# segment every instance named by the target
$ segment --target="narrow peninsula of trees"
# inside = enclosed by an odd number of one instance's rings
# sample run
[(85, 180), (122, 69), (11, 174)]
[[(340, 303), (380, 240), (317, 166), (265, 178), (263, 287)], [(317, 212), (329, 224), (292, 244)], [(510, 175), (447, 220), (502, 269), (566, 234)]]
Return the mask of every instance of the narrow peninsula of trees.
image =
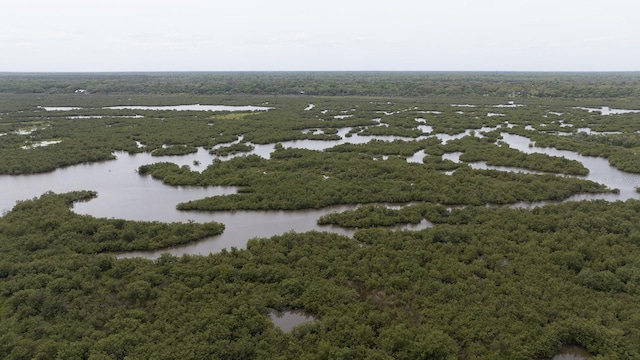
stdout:
[[(94, 199), (96, 189), (76, 189), (63, 193), (46, 192), (32, 199), (22, 199), (0, 217), (0, 359), (407, 359), (496, 359), (549, 360), (565, 345), (581, 346), (597, 359), (640, 359), (640, 201), (636, 191), (590, 180), (603, 168), (640, 174), (640, 73), (316, 73), (0, 74), (0, 176), (21, 186), (24, 176), (58, 177), (61, 168), (108, 161), (137, 160), (128, 172), (133, 178), (170, 186), (233, 186), (238, 192), (172, 204), (182, 211), (209, 211), (213, 220), (223, 211), (298, 211), (348, 204), (350, 210), (328, 213), (316, 220), (328, 230), (249, 238), (245, 248), (232, 247), (216, 253), (176, 256), (166, 253), (156, 258), (131, 257), (142, 251), (167, 251), (205, 239), (212, 241), (226, 230), (223, 223), (137, 221), (81, 215), (73, 211), (73, 204)], [(262, 111), (174, 111), (123, 106), (163, 106), (189, 104), (250, 105), (263, 107)], [(310, 320), (285, 332), (273, 322), (270, 314), (289, 311), (307, 315)], [(629, 195), (625, 201), (567, 201), (576, 195), (597, 196)], [(595, 169), (584, 156), (597, 156), (606, 166)], [(420, 230), (397, 230), (397, 225), (420, 223)], [(0, 195), (13, 191), (8, 185)]]

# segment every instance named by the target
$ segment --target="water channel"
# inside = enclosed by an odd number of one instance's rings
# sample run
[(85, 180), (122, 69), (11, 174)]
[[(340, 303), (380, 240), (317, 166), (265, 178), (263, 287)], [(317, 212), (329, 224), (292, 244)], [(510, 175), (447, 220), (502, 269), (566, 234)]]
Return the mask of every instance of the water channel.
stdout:
[[(291, 231), (299, 232), (312, 231), (329, 231), (351, 236), (354, 230), (333, 226), (319, 226), (316, 222), (321, 215), (357, 208), (355, 205), (335, 206), (321, 209), (293, 211), (182, 212), (175, 209), (176, 204), (205, 197), (235, 193), (237, 189), (233, 187), (204, 187), (168, 186), (147, 176), (140, 176), (135, 172), (141, 165), (165, 161), (174, 162), (180, 166), (188, 165), (195, 170), (202, 170), (217, 157), (200, 148), (197, 153), (181, 156), (152, 157), (149, 153), (131, 154), (116, 151), (117, 160), (71, 166), (43, 174), (15, 176), (0, 176), (0, 188), (4, 189), (0, 197), (0, 211), (5, 212), (11, 209), (17, 201), (34, 198), (47, 191), (61, 193), (76, 190), (96, 190), (99, 197), (88, 202), (75, 204), (74, 209), (76, 213), (99, 217), (149, 221), (174, 222), (194, 221), (199, 222), (217, 221), (225, 224), (224, 234), (191, 244), (152, 252), (133, 252), (126, 255), (156, 258), (166, 252), (176, 255), (187, 254), (206, 254), (233, 247), (244, 248), (249, 239), (257, 237), (269, 237)], [(589, 175), (582, 177), (620, 190), (618, 194), (584, 194), (572, 196), (569, 200), (604, 199), (611, 201), (640, 198), (634, 187), (640, 185), (640, 175), (625, 173), (609, 165), (606, 159), (579, 155), (575, 152), (535, 147), (527, 137), (503, 133), (501, 139), (511, 147), (526, 153), (538, 152), (580, 161), (589, 169)], [(303, 140), (283, 142), (283, 147), (323, 150), (344, 143), (361, 144), (373, 139), (391, 141), (396, 139), (416, 140), (392, 136), (363, 136), (356, 134), (347, 136), (351, 128), (344, 128), (337, 131), (342, 140)], [(434, 136), (444, 142), (470, 135), (481, 136), (480, 132), (493, 130), (499, 127), (469, 130), (456, 135), (432, 134), (427, 126), (421, 129), (425, 134), (422, 138)], [(251, 153), (268, 158), (275, 148), (274, 144), (256, 145)], [(426, 220), (418, 224), (397, 227), (407, 229), (421, 229), (431, 226)], [(424, 156), (424, 151), (420, 151), (406, 161), (419, 163)], [(459, 153), (449, 153), (442, 157), (458, 162)], [(522, 203), (513, 206), (526, 207), (540, 206), (545, 203)], [(524, 169), (498, 167), (497, 170), (531, 172)], [(494, 168), (482, 163), (471, 163), (473, 168)], [(231, 156), (218, 159), (228, 160)]]
[[(216, 158), (203, 148), (196, 153), (182, 156), (152, 157), (149, 153), (133, 154), (114, 152), (117, 160), (71, 166), (42, 174), (14, 176), (0, 176), (0, 211), (5, 212), (11, 209), (17, 201), (34, 198), (47, 191), (61, 193), (76, 190), (96, 190), (99, 197), (88, 202), (75, 204), (74, 209), (76, 213), (100, 217), (162, 222), (213, 221), (224, 223), (226, 227), (223, 234), (188, 245), (150, 252), (133, 252), (126, 255), (156, 258), (166, 252), (176, 255), (187, 254), (206, 254), (233, 247), (242, 248), (250, 238), (267, 237), (291, 231), (302, 232), (314, 230), (334, 232), (351, 236), (353, 230), (332, 226), (319, 226), (316, 222), (319, 217), (331, 212), (342, 211), (357, 207), (346, 205), (314, 210), (290, 211), (179, 212), (175, 208), (176, 204), (205, 197), (235, 193), (237, 189), (233, 187), (202, 187), (168, 186), (147, 176), (140, 176), (135, 172), (140, 165), (164, 161), (174, 162), (180, 166), (189, 165), (195, 170), (202, 170)], [(589, 169), (589, 175), (582, 177), (620, 190), (618, 194), (576, 195), (567, 200), (605, 199), (611, 201), (640, 198), (634, 187), (640, 186), (640, 175), (625, 173), (610, 165), (606, 159), (579, 155), (575, 152), (536, 147), (527, 137), (503, 133), (501, 139), (511, 147), (526, 153), (542, 153), (579, 161)], [(389, 141), (397, 139), (417, 140), (391, 136), (363, 136), (356, 134), (347, 136), (351, 128), (344, 128), (337, 131), (342, 140), (325, 141), (317, 140), (290, 141), (282, 143), (283, 147), (323, 150), (343, 143), (362, 144), (374, 139)], [(292, 312), (274, 313), (270, 317), (285, 331), (302, 322), (314, 320), (309, 315)], [(443, 143), (469, 135), (481, 136), (479, 132), (494, 130), (499, 127), (469, 130), (456, 135), (432, 134), (430, 126), (416, 125), (425, 135), (418, 139), (435, 136)], [(581, 348), (566, 347), (555, 356), (553, 360), (568, 360), (585, 359), (591, 356)], [(251, 153), (268, 158), (274, 150), (275, 144), (255, 145)], [(432, 225), (426, 221), (419, 224), (402, 226), (406, 229), (421, 229)], [(425, 154), (423, 149), (406, 160), (419, 163)], [(445, 154), (443, 158), (459, 162), (460, 153)], [(472, 163), (473, 168), (494, 168), (482, 163)], [(499, 167), (500, 171), (516, 171), (531, 172), (527, 170)], [(514, 205), (531, 208), (545, 203)], [(52, 108), (47, 110), (69, 110), (73, 108)], [(419, 123), (423, 123), (423, 119), (415, 119)], [(227, 160), (233, 156), (219, 159)]]
[(585, 360), (594, 356), (588, 352), (585, 348), (578, 346), (572, 345), (574, 346), (566, 346), (560, 349), (558, 352), (551, 360)]

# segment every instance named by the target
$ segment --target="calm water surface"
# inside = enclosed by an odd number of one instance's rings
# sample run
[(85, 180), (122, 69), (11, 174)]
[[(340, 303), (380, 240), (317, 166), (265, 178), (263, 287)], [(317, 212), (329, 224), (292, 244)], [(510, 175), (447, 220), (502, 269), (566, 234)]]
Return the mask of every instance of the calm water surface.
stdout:
[(502, 133), (503, 139), (511, 147), (517, 149), (525, 153), (543, 153), (548, 155), (564, 157), (571, 160), (576, 160), (580, 162), (589, 170), (589, 174), (580, 178), (589, 180), (606, 185), (611, 188), (616, 188), (620, 190), (620, 194), (576, 195), (567, 200), (604, 199), (610, 201), (633, 199), (640, 199), (640, 194), (635, 191), (635, 187), (640, 186), (640, 174), (632, 174), (621, 171), (610, 165), (607, 159), (596, 157), (584, 156), (572, 151), (559, 150), (554, 148), (545, 148), (537, 147), (527, 138), (522, 136)]
[[(193, 104), (189, 105), (161, 106), (131, 106), (127, 105), (123, 106), (115, 106), (105, 107), (102, 109), (119, 110), (125, 109), (134, 110), (144, 110), (167, 111), (266, 111), (272, 109), (271, 107), (261, 106), (240, 106), (218, 105), (212, 105)], [(49, 107), (45, 106), (41, 108), (47, 111), (64, 111), (81, 110), (81, 107), (75, 107), (53, 106)]]
[[(179, 222), (193, 221), (198, 222), (217, 221), (225, 224), (225, 231), (221, 235), (183, 246), (151, 252), (133, 252), (126, 255), (156, 258), (166, 252), (176, 255), (189, 254), (206, 254), (233, 247), (244, 248), (249, 239), (259, 237), (269, 237), (291, 231), (301, 232), (312, 231), (328, 231), (351, 236), (356, 230), (327, 225), (323, 226), (317, 225), (317, 219), (325, 214), (357, 208), (357, 204), (298, 211), (251, 211), (211, 212), (179, 211), (175, 208), (178, 203), (213, 196), (237, 193), (236, 187), (207, 187), (167, 186), (149, 176), (138, 175), (136, 171), (140, 165), (164, 161), (174, 162), (180, 166), (189, 165), (195, 170), (203, 170), (215, 157), (200, 148), (198, 153), (180, 156), (153, 157), (146, 153), (131, 155), (125, 152), (116, 152), (117, 160), (71, 166), (43, 174), (16, 176), (0, 176), (0, 189), (8, 189), (0, 194), (0, 205), (3, 212), (10, 210), (17, 201), (34, 198), (48, 191), (62, 193), (77, 190), (94, 190), (98, 192), (97, 198), (87, 202), (75, 203), (74, 212), (105, 218), (117, 218), (146, 221)], [(431, 226), (430, 222), (424, 221), (418, 224), (404, 225), (398, 228), (418, 230)], [(272, 145), (257, 148), (266, 156), (274, 149)], [(194, 160), (200, 161), (201, 165), (193, 166)]]
[(600, 112), (602, 116), (603, 115), (607, 116), (608, 115), (624, 114), (631, 113), (639, 113), (640, 111), (640, 110), (618, 109), (612, 109), (609, 107), (604, 106), (600, 108), (575, 107), (577, 108), (575, 109), (580, 109), (589, 111), (590, 112)]
[(238, 106), (216, 105), (208, 105), (195, 104), (191, 105), (163, 106), (119, 106), (105, 107), (105, 109), (122, 110), (120, 109), (139, 110), (169, 111), (266, 111), (272, 109), (271, 107), (257, 106)]
[(594, 356), (587, 351), (587, 350), (582, 347), (578, 346), (565, 346), (550, 360), (586, 360)]
[(303, 312), (295, 311), (283, 311), (285, 312), (273, 311), (269, 315), (274, 324), (279, 327), (282, 331), (286, 332), (290, 332), (294, 327), (303, 323), (312, 322), (316, 319), (313, 317)]
[[(59, 193), (77, 190), (96, 190), (99, 197), (86, 203), (77, 203), (74, 207), (74, 212), (100, 217), (150, 221), (177, 222), (195, 221), (199, 222), (216, 221), (226, 224), (225, 232), (221, 235), (183, 246), (152, 252), (133, 252), (126, 255), (156, 258), (166, 252), (176, 255), (187, 254), (206, 254), (233, 247), (243, 248), (249, 239), (277, 235), (290, 231), (302, 232), (311, 230), (330, 231), (346, 235), (352, 235), (354, 230), (331, 226), (319, 226), (316, 222), (319, 217), (328, 213), (353, 209), (358, 206), (339, 206), (315, 210), (291, 211), (180, 212), (174, 208), (178, 203), (212, 196), (236, 193), (237, 189), (233, 187), (171, 187), (149, 177), (137, 175), (136, 171), (139, 166), (162, 161), (174, 162), (180, 166), (187, 165), (197, 171), (205, 169), (215, 157), (202, 148), (196, 153), (183, 156), (152, 157), (148, 154), (129, 155), (123, 152), (115, 152), (118, 160), (72, 166), (43, 174), (23, 176), (0, 176), (0, 211), (9, 211), (17, 201), (38, 197), (47, 190)], [(503, 141), (526, 154), (536, 152), (580, 161), (591, 171), (585, 178), (620, 190), (620, 194), (586, 195), (573, 196), (570, 200), (579, 200), (600, 198), (612, 201), (640, 197), (634, 188), (640, 185), (640, 175), (625, 173), (609, 165), (606, 159), (582, 156), (574, 152), (536, 147), (525, 137), (503, 133)], [(344, 143), (360, 144), (375, 139), (391, 141), (396, 139), (415, 140), (403, 137), (346, 135), (351, 129), (345, 128), (338, 131), (343, 140), (329, 141), (304, 140), (281, 143), (285, 147), (321, 150)], [(242, 110), (263, 111), (268, 107), (226, 107), (206, 105), (183, 105), (172, 107), (111, 107), (115, 109), (230, 111)], [(295, 325), (314, 320), (310, 315), (288, 311), (269, 314), (273, 321), (284, 331), (290, 331)], [(584, 349), (572, 346), (563, 348), (552, 360), (583, 360), (592, 356)], [(493, 130), (498, 127), (466, 131), (457, 135), (431, 134), (432, 128), (425, 125), (417, 125), (425, 135), (419, 139), (434, 135), (444, 143), (470, 134)], [(269, 159), (275, 145), (256, 145), (252, 153)], [(639, 111), (602, 108), (584, 110), (599, 111), (604, 115)], [(426, 220), (418, 224), (401, 227), (409, 229), (420, 229), (432, 226)], [(423, 150), (406, 160), (412, 162), (420, 162), (425, 155)], [(44, 107), (49, 111), (66, 111), (76, 109), (68, 107)], [(458, 161), (460, 153), (445, 154), (442, 158)], [(487, 168), (486, 164), (474, 163), (475, 168)], [(521, 171), (513, 168), (499, 168), (505, 171)], [(535, 206), (544, 204), (524, 204), (524, 206)], [(228, 160), (232, 156), (219, 159)], [(202, 165), (195, 166), (194, 161)]]
[[(200, 222), (216, 221), (226, 224), (224, 234), (188, 245), (152, 252), (130, 253), (126, 256), (159, 257), (161, 253), (168, 252), (176, 255), (187, 254), (206, 254), (230, 247), (244, 248), (249, 239), (257, 237), (269, 237), (291, 231), (302, 232), (314, 230), (335, 232), (346, 235), (353, 235), (353, 230), (332, 226), (319, 226), (316, 222), (319, 217), (328, 213), (353, 209), (358, 206), (339, 206), (315, 210), (289, 211), (180, 212), (174, 208), (178, 203), (212, 196), (236, 193), (237, 189), (233, 187), (176, 187), (168, 186), (148, 176), (140, 176), (135, 172), (141, 165), (164, 161), (174, 162), (180, 166), (188, 165), (195, 171), (202, 171), (216, 158), (203, 149), (199, 149), (197, 153), (181, 156), (153, 157), (146, 153), (131, 155), (125, 152), (116, 152), (117, 160), (72, 166), (44, 174), (21, 176), (0, 176), (0, 211), (9, 211), (17, 201), (37, 197), (49, 190), (60, 193), (76, 190), (94, 190), (98, 192), (97, 199), (74, 205), (74, 212), (100, 217), (150, 221), (175, 222), (195, 221)], [(530, 140), (525, 137), (503, 133), (503, 140), (512, 147), (526, 153), (539, 152), (580, 161), (591, 171), (585, 178), (620, 189), (620, 194), (576, 195), (570, 200), (603, 199), (613, 201), (640, 197), (634, 188), (640, 185), (640, 176), (622, 172), (609, 165), (606, 159), (582, 156), (574, 152), (532, 146)], [(283, 142), (283, 147), (288, 147), (321, 150), (344, 143), (365, 143), (373, 139), (392, 141), (406, 138), (386, 136), (345, 136), (351, 129), (345, 128), (338, 131), (343, 140), (328, 141), (310, 140)], [(252, 153), (268, 158), (276, 145), (256, 145)], [(457, 135), (434, 134), (443, 142), (471, 134), (472, 129)], [(409, 229), (421, 229), (431, 226), (426, 220), (419, 224), (399, 227)], [(420, 151), (406, 161), (420, 162), (425, 152)], [(460, 153), (445, 154), (443, 158), (458, 162)], [(527, 203), (514, 205), (526, 207), (544, 205)], [(487, 168), (486, 164), (474, 163), (475, 168)], [(499, 168), (505, 171), (525, 171), (512, 168)], [(496, 128), (485, 128), (474, 132), (488, 131)], [(219, 159), (227, 160), (233, 156)]]
[[(176, 203), (211, 196), (236, 193), (236, 187), (175, 187), (167, 186), (147, 176), (140, 176), (136, 172), (139, 166), (160, 161), (172, 161), (181, 165), (192, 164), (193, 160), (204, 156), (203, 152), (182, 157), (153, 157), (146, 153), (130, 155), (125, 152), (116, 152), (117, 160), (71, 166), (48, 173), (32, 175), (10, 176), (0, 176), (0, 209), (3, 213), (11, 209), (17, 201), (34, 198), (48, 191), (60, 193), (78, 190), (94, 190), (98, 192), (98, 198), (86, 203), (75, 204), (75, 211), (101, 217), (109, 217), (142, 220), (175, 221), (185, 221), (189, 219), (175, 209)], [(211, 161), (210, 155), (206, 163)]]

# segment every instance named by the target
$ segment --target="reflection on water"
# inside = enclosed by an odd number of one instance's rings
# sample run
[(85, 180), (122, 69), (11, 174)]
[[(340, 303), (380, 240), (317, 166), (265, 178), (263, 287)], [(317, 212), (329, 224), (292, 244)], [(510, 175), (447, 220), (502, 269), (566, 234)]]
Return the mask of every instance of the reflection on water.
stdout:
[[(343, 228), (335, 225), (317, 225), (317, 219), (332, 212), (340, 212), (357, 209), (358, 205), (341, 205), (319, 209), (288, 211), (235, 211), (213, 212), (186, 212), (181, 214), (197, 222), (210, 221), (225, 223), (225, 229), (222, 234), (196, 242), (167, 249), (152, 251), (129, 252), (118, 257), (143, 257), (151, 259), (157, 259), (164, 253), (180, 256), (184, 254), (203, 254), (216, 253), (222, 250), (234, 247), (240, 249), (245, 248), (249, 239), (256, 238), (267, 238), (291, 231), (300, 233), (310, 231), (323, 231), (335, 233), (347, 236), (351, 236), (355, 233), (356, 229)], [(419, 224), (403, 224), (390, 228), (397, 230), (419, 230), (432, 227), (432, 223), (423, 219)]]
[(44, 147), (60, 143), (63, 141), (59, 140), (52, 140), (48, 141), (42, 140), (44, 141), (34, 142), (27, 142), (29, 145), (22, 146), (21, 148), (26, 150), (38, 147)]
[(203, 164), (210, 162), (211, 158), (205, 150), (195, 154), (177, 157), (153, 157), (146, 153), (130, 155), (125, 152), (116, 152), (117, 160), (71, 166), (43, 174), (12, 176), (0, 175), (0, 211), (4, 212), (10, 210), (17, 201), (38, 197), (45, 192), (50, 191), (61, 193), (78, 190), (94, 190), (98, 192), (98, 198), (86, 203), (79, 203), (74, 206), (78, 213), (87, 213), (99, 217), (108, 217), (144, 220), (173, 221), (186, 221), (186, 215), (174, 209), (177, 203), (211, 196), (235, 193), (236, 187), (175, 187), (167, 186), (147, 176), (141, 176), (136, 173), (139, 166), (160, 161), (172, 161), (181, 165), (192, 164), (194, 160), (208, 158)]
[[(312, 231), (328, 231), (349, 236), (356, 231), (331, 225), (321, 226), (316, 223), (318, 218), (329, 213), (355, 209), (358, 205), (349, 205), (298, 211), (249, 211), (215, 212), (178, 211), (175, 207), (179, 203), (206, 197), (237, 193), (236, 187), (210, 187), (168, 186), (148, 176), (139, 176), (136, 171), (140, 165), (169, 160), (181, 166), (193, 164), (195, 159), (203, 165), (191, 167), (203, 169), (215, 158), (205, 150), (199, 149), (198, 153), (181, 156), (153, 157), (146, 153), (131, 155), (125, 152), (116, 152), (117, 160), (71, 166), (43, 174), (16, 176), (0, 176), (0, 188), (4, 190), (0, 195), (0, 207), (3, 212), (10, 210), (17, 201), (38, 197), (43, 193), (49, 191), (61, 193), (77, 190), (94, 190), (98, 192), (97, 198), (87, 202), (75, 203), (74, 212), (105, 218), (119, 218), (131, 220), (173, 222), (204, 222), (215, 221), (225, 224), (225, 231), (221, 235), (183, 246), (161, 251), (132, 253), (126, 256), (140, 256), (155, 258), (166, 252), (177, 255), (186, 254), (206, 254), (233, 247), (244, 248), (249, 239), (259, 237), (269, 237), (291, 231), (301, 232)], [(411, 230), (423, 229), (432, 225), (426, 220), (418, 224), (410, 224), (396, 227)]]
[(488, 170), (494, 170), (508, 172), (512, 172), (530, 174), (544, 174), (542, 172), (521, 168), (502, 166), (487, 165), (486, 161), (479, 161), (477, 162), (472, 162), (467, 164), (473, 169)]
[(459, 159), (462, 154), (462, 152), (453, 152), (449, 153), (444, 153), (442, 156), (442, 160), (447, 160), (451, 161), (455, 163), (460, 163), (460, 159)]
[(586, 110), (590, 112), (600, 112), (602, 116), (603, 115), (627, 114), (628, 113), (640, 113), (640, 110), (615, 109), (610, 109), (612, 108), (604, 106), (600, 108), (575, 107), (575, 109), (579, 109)]
[(577, 177), (584, 179), (589, 180), (606, 185), (611, 188), (620, 190), (619, 194), (599, 194), (589, 195), (585, 194), (573, 196), (567, 200), (604, 199), (610, 201), (633, 199), (638, 199), (640, 196), (634, 188), (640, 185), (640, 175), (623, 172), (610, 165), (607, 159), (598, 157), (584, 156), (572, 151), (560, 150), (553, 148), (544, 148), (536, 147), (528, 138), (517, 135), (502, 133), (503, 140), (511, 147), (528, 154), (533, 153), (541, 153), (553, 156), (563, 157), (581, 162), (589, 171), (589, 175)]
[[(209, 105), (194, 104), (190, 105), (160, 106), (131, 106), (127, 105), (123, 106), (115, 106), (105, 107), (102, 109), (119, 110), (125, 109), (132, 110), (143, 110), (166, 111), (266, 111), (272, 109), (271, 107), (259, 106), (239, 106), (217, 105)], [(81, 107), (69, 107), (59, 106), (53, 107), (42, 106), (38, 107), (48, 111), (64, 111), (81, 110)]]
[(278, 311), (274, 311), (269, 314), (269, 316), (276, 326), (278, 326), (281, 330), (285, 332), (289, 332), (296, 326), (305, 323), (309, 322), (313, 322), (315, 319), (311, 316), (300, 311), (286, 311), (282, 312)]
[(426, 155), (424, 150), (420, 150), (413, 155), (409, 157), (407, 157), (406, 161), (410, 163), (423, 163), (423, 160)]
[(232, 247), (245, 248), (249, 239), (256, 238), (266, 238), (282, 234), (289, 231), (301, 232), (314, 231), (327, 231), (350, 236), (356, 231), (352, 229), (346, 229), (332, 225), (321, 226), (316, 223), (318, 218), (329, 213), (355, 209), (357, 205), (332, 207), (314, 210), (286, 211), (236, 211), (214, 212), (183, 212), (182, 215), (199, 222), (208, 221), (215, 221), (225, 224), (225, 229), (222, 234), (193, 243), (162, 250), (153, 251), (130, 252), (121, 257), (142, 257), (154, 259), (164, 253), (168, 253), (178, 256), (185, 254), (204, 254), (215, 253)]
[(60, 106), (52, 107), (42, 106), (37, 107), (45, 110), (48, 111), (66, 111), (79, 110), (83, 108), (79, 107), (68, 107)]
[(418, 125), (417, 128), (424, 133), (427, 134), (431, 133), (433, 131), (433, 127), (432, 126), (424, 125)]
[(578, 133), (582, 133), (580, 132), (590, 135), (618, 135), (623, 133), (619, 131), (606, 131), (604, 132), (594, 131), (587, 127), (586, 127), (576, 129), (577, 134)]
[(578, 346), (565, 346), (550, 360), (585, 360), (590, 358), (593, 356), (587, 350), (582, 347)]
[[(136, 171), (140, 165), (164, 161), (173, 162), (180, 166), (187, 165), (197, 172), (203, 170), (216, 158), (224, 161), (242, 154), (225, 157), (216, 157), (200, 147), (197, 153), (180, 156), (153, 157), (146, 153), (131, 155), (125, 152), (115, 152), (118, 160), (72, 166), (43, 174), (24, 176), (0, 176), (0, 208), (3, 212), (11, 209), (16, 201), (37, 197), (49, 190), (59, 193), (77, 190), (96, 190), (99, 198), (73, 206), (77, 213), (100, 217), (150, 221), (177, 222), (195, 221), (200, 222), (216, 221), (226, 224), (224, 234), (191, 244), (160, 251), (131, 253), (126, 256), (159, 257), (161, 253), (167, 252), (177, 255), (186, 254), (206, 254), (233, 247), (244, 248), (249, 239), (257, 237), (269, 237), (287, 232), (330, 231), (349, 236), (353, 234), (354, 230), (331, 226), (319, 226), (316, 222), (320, 216), (333, 212), (355, 209), (358, 205), (347, 205), (314, 210), (290, 211), (180, 212), (175, 207), (178, 203), (212, 196), (236, 193), (237, 189), (233, 187), (171, 187), (149, 177), (137, 175)], [(634, 188), (640, 184), (640, 175), (625, 173), (609, 165), (606, 159), (579, 155), (575, 152), (535, 147), (527, 137), (502, 133), (502, 140), (511, 147), (526, 153), (539, 152), (554, 156), (561, 156), (582, 162), (590, 171), (584, 178), (621, 190), (619, 194), (584, 194), (572, 196), (569, 200), (605, 199), (611, 201), (640, 197)], [(409, 140), (425, 139), (427, 135), (414, 139), (391, 136), (362, 136), (357, 134), (347, 137), (352, 128), (342, 128), (337, 133), (343, 139), (334, 141), (312, 140), (282, 142), (283, 147), (323, 150), (344, 143), (363, 144), (373, 139), (391, 141), (396, 139)], [(275, 144), (257, 145), (251, 153), (268, 158), (275, 148)], [(472, 129), (456, 135), (429, 135), (438, 137), (442, 142), (472, 134)], [(424, 229), (432, 225), (426, 220), (418, 224), (402, 225), (395, 229)], [(420, 163), (425, 155), (424, 151), (419, 151), (406, 161)], [(442, 158), (458, 162), (461, 152), (443, 154)], [(547, 202), (516, 204), (512, 206), (525, 207), (540, 206)], [(475, 136), (481, 136), (479, 132), (494, 130), (500, 126), (475, 130)], [(482, 163), (471, 163), (474, 168), (494, 168)], [(503, 167), (497, 169), (507, 171), (525, 171), (520, 169)]]
[(463, 138), (463, 137), (472, 135), (479, 138), (483, 138), (482, 132), (490, 132), (496, 130), (502, 126), (498, 125), (494, 127), (482, 127), (479, 129), (468, 129), (461, 133), (452, 135), (440, 133), (434, 135), (444, 144), (445, 144), (449, 141)]
[(191, 105), (163, 106), (117, 106), (105, 107), (105, 109), (122, 110), (122, 109), (137, 110), (169, 111), (266, 111), (272, 109), (271, 107), (257, 106), (238, 106), (216, 105), (208, 105), (195, 104)]

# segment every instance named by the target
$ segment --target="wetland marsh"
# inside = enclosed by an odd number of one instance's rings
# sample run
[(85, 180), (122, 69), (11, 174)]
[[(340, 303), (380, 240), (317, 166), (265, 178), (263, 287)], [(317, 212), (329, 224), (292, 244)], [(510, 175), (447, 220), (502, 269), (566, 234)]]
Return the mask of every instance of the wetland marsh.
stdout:
[[(487, 75), (482, 86), (475, 77), (407, 74), (388, 75), (387, 86), (352, 74), (309, 75), (304, 94), (287, 90), (292, 78), (264, 75), (264, 83), (282, 87), (278, 94), (98, 93), (70, 78), (67, 88), (89, 89), (82, 93), (15, 93), (22, 79), (0, 79), (0, 203), (0, 251), (0, 353), (7, 358), (80, 357), (235, 358), (325, 358), (466, 359), (473, 358), (560, 359), (581, 348), (581, 354), (623, 359), (640, 356), (635, 306), (640, 290), (640, 213), (640, 119), (634, 98), (578, 96), (527, 97), (512, 88), (521, 83), (548, 84), (546, 75)], [(421, 82), (451, 90), (459, 81), (497, 91), (511, 87), (505, 94), (460, 93), (408, 97), (400, 85)], [(608, 86), (635, 90), (635, 79), (622, 85), (614, 78), (567, 75), (554, 87), (559, 93), (579, 84), (593, 93), (593, 78)], [(312, 94), (322, 84), (347, 91), (372, 91), (366, 96), (336, 96), (330, 93)], [(192, 81), (192, 75), (176, 76), (165, 81)], [(115, 77), (110, 86), (128, 82), (127, 77)], [(239, 73), (237, 92), (248, 87)], [(229, 82), (228, 73), (212, 79)], [(57, 86), (44, 77), (41, 86)], [(277, 322), (283, 313), (288, 327)]]

